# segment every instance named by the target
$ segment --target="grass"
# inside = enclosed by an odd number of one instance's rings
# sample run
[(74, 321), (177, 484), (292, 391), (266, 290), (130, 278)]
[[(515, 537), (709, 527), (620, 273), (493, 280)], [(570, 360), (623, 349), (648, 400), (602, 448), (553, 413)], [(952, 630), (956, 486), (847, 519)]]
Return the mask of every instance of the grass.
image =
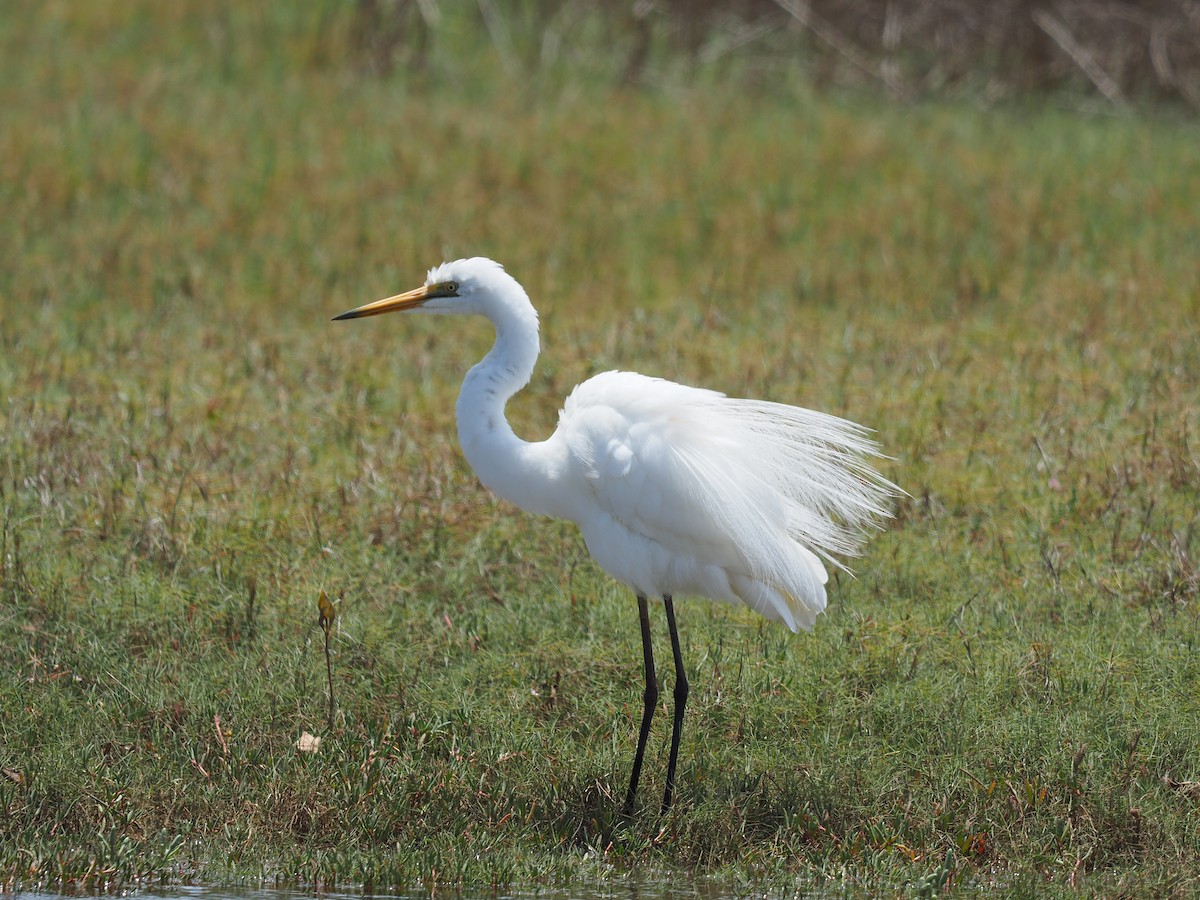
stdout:
[[(1041, 105), (985, 111), (959, 105), (887, 106), (863, 97), (814, 97), (797, 78), (757, 89), (700, 68), (637, 92), (613, 90), (600, 74), (504, 72), (483, 32), (451, 19), (425, 70), (372, 78), (355, 67), (339, 7), (16, 4), (0, 12), (0, 196), (7, 224), (0, 241), (0, 884), (113, 888), (148, 879), (389, 886), (574, 882), (636, 871), (704, 873), (745, 889), (929, 892), (1001, 887), (1009, 893), (1190, 894), (1200, 885), (1197, 575), (1200, 243), (1196, 125), (1157, 116), (1091, 120)], [(638, 816), (614, 821), (632, 757), (642, 680), (634, 600), (593, 567), (573, 527), (529, 518), (480, 489), (456, 449), (451, 410), (460, 375), (488, 346), (486, 324), (395, 319), (329, 324), (331, 314), (412, 285), (438, 260), (477, 253), (502, 259), (542, 309), (546, 358), (510, 411), (519, 433), (546, 435), (564, 393), (586, 375), (616, 366), (839, 413), (874, 426), (910, 499), (834, 591), (814, 634), (796, 637), (743, 611), (686, 601), (678, 609), (692, 687), (674, 811), (657, 818), (669, 717), (656, 718)], [(337, 709), (329, 729), (319, 591), (338, 600), (330, 660)], [(323, 739), (315, 754), (296, 749), (304, 731)]]

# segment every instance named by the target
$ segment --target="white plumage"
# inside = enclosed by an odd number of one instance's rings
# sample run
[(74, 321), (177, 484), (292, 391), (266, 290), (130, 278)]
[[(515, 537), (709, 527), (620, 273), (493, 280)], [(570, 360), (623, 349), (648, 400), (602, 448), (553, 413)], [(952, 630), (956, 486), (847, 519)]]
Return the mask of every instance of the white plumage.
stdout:
[(572, 518), (580, 525), (590, 553), (605, 570), (643, 595), (696, 595), (745, 605), (793, 630), (810, 628), (826, 604), (824, 566), (814, 552), (853, 553), (861, 526), (884, 514), (880, 498), (872, 495), (872, 484), (852, 467), (856, 456), (871, 449), (858, 428), (843, 420), (783, 405), (725, 398), (721, 394), (627, 372), (607, 372), (580, 384), (567, 400), (553, 441), (564, 441), (573, 467), (589, 490), (588, 500)]
[[(824, 560), (856, 553), (867, 533), (889, 514), (890, 499), (901, 492), (868, 464), (878, 448), (861, 425), (819, 412), (770, 402), (729, 398), (719, 393), (628, 372), (606, 372), (581, 383), (566, 400), (554, 435), (542, 442), (526, 442), (515, 436), (503, 413), (506, 401), (528, 383), (539, 351), (537, 315), (523, 288), (494, 261), (473, 257), (432, 268), (423, 287), (361, 307), (337, 318), (353, 318), (397, 310), (485, 315), (496, 329), (496, 342), (486, 357), (466, 374), (456, 408), (460, 443), (481, 481), (495, 493), (532, 512), (568, 519), (578, 523), (589, 551), (603, 569), (639, 594), (648, 685), (656, 694), (644, 598), (661, 595), (666, 601), (677, 671), (677, 712), (664, 808), (669, 805), (686, 682), (680, 661), (671, 597), (685, 594), (745, 605), (793, 630), (810, 629), (826, 604)], [(631, 808), (652, 707), (648, 701), (626, 808)]]

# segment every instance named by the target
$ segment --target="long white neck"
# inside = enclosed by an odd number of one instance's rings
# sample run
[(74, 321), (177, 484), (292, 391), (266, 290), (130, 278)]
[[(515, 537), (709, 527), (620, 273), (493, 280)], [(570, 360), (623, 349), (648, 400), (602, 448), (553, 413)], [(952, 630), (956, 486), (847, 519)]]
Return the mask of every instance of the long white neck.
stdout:
[(516, 287), (520, 294), (509, 295), (508, 302), (486, 311), (496, 330), (496, 341), (484, 359), (470, 369), (463, 382), (456, 405), (457, 426), (461, 445), (467, 459), (481, 481), (494, 493), (531, 512), (562, 516), (563, 511), (554, 494), (555, 473), (558, 468), (549, 458), (551, 448), (546, 443), (529, 443), (516, 436), (505, 416), (505, 402), (529, 382), (539, 351), (538, 321), (536, 312), (521, 289)]

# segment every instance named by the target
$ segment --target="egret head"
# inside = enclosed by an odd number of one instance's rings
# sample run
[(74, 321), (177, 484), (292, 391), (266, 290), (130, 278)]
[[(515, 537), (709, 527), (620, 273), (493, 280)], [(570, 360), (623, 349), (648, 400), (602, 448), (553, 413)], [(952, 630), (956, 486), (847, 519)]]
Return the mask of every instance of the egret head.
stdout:
[(411, 311), (439, 314), (488, 314), (491, 307), (515, 290), (527, 304), (527, 298), (517, 282), (507, 274), (499, 263), (482, 256), (446, 262), (429, 270), (424, 285), (413, 290), (367, 304), (337, 316), (335, 320), (365, 317), (396, 311)]

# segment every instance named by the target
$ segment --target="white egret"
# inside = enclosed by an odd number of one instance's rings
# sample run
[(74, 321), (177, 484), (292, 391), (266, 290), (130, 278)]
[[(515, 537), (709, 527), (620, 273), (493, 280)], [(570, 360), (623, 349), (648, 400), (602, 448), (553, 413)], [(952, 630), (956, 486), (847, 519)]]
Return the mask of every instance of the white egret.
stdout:
[(832, 555), (854, 555), (868, 532), (889, 514), (890, 499), (901, 491), (869, 466), (878, 449), (862, 426), (831, 415), (777, 403), (727, 397), (722, 394), (620, 370), (602, 373), (578, 385), (564, 403), (556, 431), (544, 442), (526, 442), (515, 435), (505, 416), (506, 401), (529, 382), (539, 351), (538, 316), (523, 287), (495, 261), (471, 257), (431, 268), (423, 287), (346, 311), (339, 320), (403, 310), (444, 314), (478, 314), (489, 318), (496, 332), (494, 347), (465, 377), (456, 406), (458, 435), (466, 457), (485, 487), (529, 512), (571, 520), (579, 526), (588, 550), (602, 569), (634, 590), (638, 601), (646, 681), (643, 713), (624, 811), (631, 814), (658, 692), (646, 598), (663, 597), (675, 668), (673, 727), (662, 812), (670, 807), (688, 686), (677, 632), (673, 596), (690, 595), (745, 605), (792, 630), (810, 630), (826, 603), (824, 560), (838, 566)]

